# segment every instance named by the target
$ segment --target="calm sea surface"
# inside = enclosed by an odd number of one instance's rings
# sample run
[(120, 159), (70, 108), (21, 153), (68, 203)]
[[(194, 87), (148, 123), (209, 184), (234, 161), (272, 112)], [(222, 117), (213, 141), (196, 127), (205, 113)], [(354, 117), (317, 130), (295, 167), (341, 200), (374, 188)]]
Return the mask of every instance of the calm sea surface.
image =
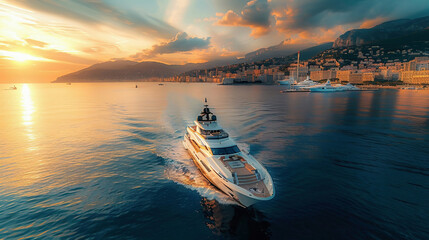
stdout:
[[(10, 85), (0, 85), (0, 239), (250, 239), (429, 239), (429, 91), (385, 90), (373, 92), (306, 93), (280, 94), (281, 86), (221, 86), (213, 84), (188, 84), (170, 83), (160, 86), (156, 83), (139, 83), (139, 89), (132, 83), (73, 84), (69, 86), (62, 84), (18, 84), (18, 90), (6, 90)], [(272, 200), (244, 210), (208, 183), (193, 164), (181, 143), (187, 125), (192, 123), (201, 110), (204, 97), (208, 97), (209, 103), (222, 125), (242, 147), (248, 149), (270, 172), (276, 186), (276, 197)]]

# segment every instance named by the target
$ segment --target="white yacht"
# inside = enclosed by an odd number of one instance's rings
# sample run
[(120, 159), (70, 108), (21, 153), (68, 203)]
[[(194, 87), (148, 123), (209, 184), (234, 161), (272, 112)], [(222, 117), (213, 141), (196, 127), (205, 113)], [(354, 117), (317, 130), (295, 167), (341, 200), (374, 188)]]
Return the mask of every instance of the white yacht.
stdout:
[(332, 92), (345, 91), (345, 88), (332, 86), (330, 80), (326, 80), (328, 81), (324, 84), (317, 85), (309, 88), (310, 92)]
[(361, 90), (360, 88), (355, 86), (350, 83), (345, 84), (347, 85), (337, 84), (334, 86), (337, 88), (342, 88), (346, 91), (357, 91)]
[(308, 75), (307, 78), (305, 80), (298, 83), (294, 85), (294, 88), (298, 89), (311, 87), (316, 85), (319, 83), (312, 81), (309, 77)]
[(217, 117), (210, 112), (207, 103), (195, 122), (195, 126), (187, 126), (187, 132), (184, 137), (183, 145), (187, 149), (195, 164), (206, 178), (219, 189), (245, 207), (247, 207), (257, 202), (270, 200), (274, 197), (275, 193), (273, 182), (271, 177), (267, 170), (255, 159), (249, 154), (239, 149), (237, 145), (222, 128), (217, 122)]
[(292, 77), (288, 80), (286, 79), (280, 80), (277, 82), (281, 85), (291, 85), (295, 82), (293, 78)]

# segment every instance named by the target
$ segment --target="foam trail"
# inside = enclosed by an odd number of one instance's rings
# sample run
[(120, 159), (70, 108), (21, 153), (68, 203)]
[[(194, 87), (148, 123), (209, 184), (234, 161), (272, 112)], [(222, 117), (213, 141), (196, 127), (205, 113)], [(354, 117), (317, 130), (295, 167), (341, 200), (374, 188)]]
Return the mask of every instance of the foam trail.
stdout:
[(189, 189), (197, 191), (201, 196), (211, 200), (215, 200), (222, 204), (238, 204), (238, 203), (213, 186), (200, 172), (191, 159), (189, 155), (182, 145), (182, 138), (175, 138), (170, 142), (163, 145), (159, 150), (157, 155), (165, 159), (165, 168), (164, 173), (167, 178)]

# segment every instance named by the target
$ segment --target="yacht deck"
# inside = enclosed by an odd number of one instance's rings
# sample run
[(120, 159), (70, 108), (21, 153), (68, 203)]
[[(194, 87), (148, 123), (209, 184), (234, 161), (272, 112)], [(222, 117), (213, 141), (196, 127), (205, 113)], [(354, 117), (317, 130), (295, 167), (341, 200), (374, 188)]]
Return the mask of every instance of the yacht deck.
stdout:
[(218, 158), (225, 166), (228, 170), (230, 170), (234, 178), (234, 183), (245, 189), (250, 191), (253, 194), (258, 197), (269, 197), (270, 194), (265, 184), (258, 171), (251, 165), (242, 157), (237, 155), (233, 155), (226, 157), (225, 156)]

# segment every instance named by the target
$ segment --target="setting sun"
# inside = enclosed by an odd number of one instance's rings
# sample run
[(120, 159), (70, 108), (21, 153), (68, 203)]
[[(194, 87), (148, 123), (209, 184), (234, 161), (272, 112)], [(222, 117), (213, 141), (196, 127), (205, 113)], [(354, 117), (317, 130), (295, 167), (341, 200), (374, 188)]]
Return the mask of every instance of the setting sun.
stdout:
[(27, 61), (49, 61), (49, 60), (44, 58), (33, 56), (29, 54), (17, 52), (13, 52), (9, 51), (0, 50), (0, 57), (10, 60), (22, 62)]

